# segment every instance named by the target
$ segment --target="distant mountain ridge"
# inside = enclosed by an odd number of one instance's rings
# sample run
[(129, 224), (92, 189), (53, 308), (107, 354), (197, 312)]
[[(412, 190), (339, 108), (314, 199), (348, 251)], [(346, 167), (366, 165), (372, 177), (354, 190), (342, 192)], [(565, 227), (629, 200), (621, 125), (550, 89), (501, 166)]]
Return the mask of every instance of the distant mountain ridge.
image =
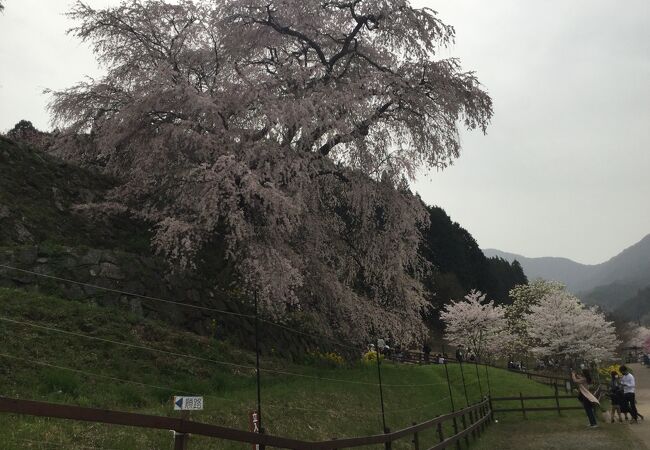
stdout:
[(483, 252), (488, 257), (499, 257), (511, 262), (517, 260), (522, 266), (527, 277), (531, 280), (539, 278), (564, 282), (571, 291), (579, 291), (585, 282), (590, 276), (592, 266), (581, 264), (567, 258), (559, 257), (543, 257), (531, 258), (521, 255), (502, 251), (495, 249), (484, 249)]
[(497, 256), (511, 262), (516, 259), (522, 266), (526, 275), (530, 279), (541, 278), (559, 281), (565, 284), (570, 291), (581, 296), (587, 302), (600, 305), (608, 309), (614, 309), (619, 305), (633, 296), (639, 289), (650, 285), (650, 233), (637, 243), (625, 249), (617, 255), (602, 263), (593, 265), (580, 264), (568, 258), (556, 257), (547, 257), (531, 258), (494, 249), (483, 249), (484, 254), (488, 257)]

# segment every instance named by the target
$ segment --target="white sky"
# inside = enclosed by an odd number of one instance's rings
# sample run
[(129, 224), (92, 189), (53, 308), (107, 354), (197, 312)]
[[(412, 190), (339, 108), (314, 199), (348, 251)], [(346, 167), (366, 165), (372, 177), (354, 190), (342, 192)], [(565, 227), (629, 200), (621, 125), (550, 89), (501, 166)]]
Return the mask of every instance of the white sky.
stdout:
[[(479, 132), (463, 133), (464, 149), (459, 160), (447, 170), (422, 176), (414, 186), (427, 203), (438, 205), (472, 233), (482, 248), (490, 247), (531, 256), (565, 256), (587, 264), (601, 262), (650, 233), (650, 25), (650, 2), (646, 0), (528, 0), (419, 0), (414, 3), (434, 8), (445, 22), (456, 26), (457, 42), (444, 56), (460, 56), (464, 69), (475, 70), (494, 100), (495, 116), (486, 136)], [(0, 130), (6, 131), (21, 119), (31, 120), (38, 128), (48, 129), (47, 97), (41, 94), (44, 88), (63, 89), (86, 76), (100, 74), (91, 51), (64, 32), (71, 25), (63, 15), (71, 3), (67, 0), (5, 0), (5, 12), (0, 17)], [(116, 0), (86, 0), (94, 7), (120, 3)]]

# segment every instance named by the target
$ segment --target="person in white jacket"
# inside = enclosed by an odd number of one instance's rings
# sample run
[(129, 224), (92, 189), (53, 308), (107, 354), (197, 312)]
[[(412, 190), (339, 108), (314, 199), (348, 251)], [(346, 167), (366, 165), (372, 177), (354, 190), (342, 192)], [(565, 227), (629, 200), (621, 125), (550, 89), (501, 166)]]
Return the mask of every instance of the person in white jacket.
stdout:
[(635, 378), (626, 366), (621, 366), (620, 370), (623, 375), (621, 378), (620, 383), (623, 389), (623, 397), (622, 412), (629, 412), (632, 417), (633, 423), (638, 423), (639, 414), (636, 408), (635, 395)]

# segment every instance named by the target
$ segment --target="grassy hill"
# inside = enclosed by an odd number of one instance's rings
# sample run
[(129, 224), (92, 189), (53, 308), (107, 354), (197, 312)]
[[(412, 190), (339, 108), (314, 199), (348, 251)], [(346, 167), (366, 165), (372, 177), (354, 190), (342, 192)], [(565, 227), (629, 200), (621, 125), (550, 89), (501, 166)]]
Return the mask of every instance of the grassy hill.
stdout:
[[(198, 421), (247, 429), (247, 412), (255, 408), (254, 354), (238, 350), (228, 343), (171, 328), (167, 324), (138, 318), (122, 311), (18, 290), (0, 289), (0, 392), (7, 396), (154, 414), (173, 415), (170, 397), (175, 394), (193, 393), (205, 396), (205, 410), (192, 416)], [(269, 433), (307, 439), (320, 439), (378, 433), (382, 428), (376, 366), (355, 361), (339, 366), (328, 360), (314, 356), (305, 359), (304, 364), (291, 364), (266, 353), (262, 358), (262, 395), (265, 424)], [(42, 442), (69, 449), (93, 447), (117, 449), (169, 449), (171, 438), (166, 432), (145, 432), (125, 427), (114, 427), (2, 414), (0, 418), (0, 439), (7, 449), (39, 448)], [(409, 366), (384, 363), (382, 368), (387, 424), (394, 430), (451, 410), (443, 366)], [(490, 368), (490, 382), (493, 395), (511, 395), (521, 392), (525, 395), (551, 394), (551, 389), (528, 380), (520, 375)], [(465, 405), (461, 376), (457, 365), (449, 365), (456, 407)], [(474, 367), (465, 365), (465, 375), (470, 402), (480, 399), (478, 379)], [(192, 449), (214, 448), (215, 443), (198, 437), (192, 441)], [(487, 391), (485, 372), (481, 368), (479, 375), (483, 392)], [(218, 448), (242, 448), (221, 443)], [(435, 437), (426, 435), (420, 439), (431, 440)]]
[(102, 221), (92, 221), (81, 214), (74, 212), (74, 205), (101, 201), (105, 193), (115, 185), (114, 181), (105, 176), (67, 163), (27, 146), (16, 143), (0, 135), (0, 211), (0, 246), (10, 246), (39, 243), (125, 250), (136, 252), (147, 252), (149, 248), (149, 234), (147, 228), (127, 217), (115, 217)]

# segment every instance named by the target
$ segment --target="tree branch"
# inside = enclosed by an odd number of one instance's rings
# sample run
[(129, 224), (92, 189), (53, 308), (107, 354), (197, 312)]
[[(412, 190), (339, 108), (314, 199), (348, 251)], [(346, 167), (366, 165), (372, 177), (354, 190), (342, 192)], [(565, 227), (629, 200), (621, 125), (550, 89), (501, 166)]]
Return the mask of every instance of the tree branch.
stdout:
[(366, 136), (371, 126), (393, 105), (393, 101), (391, 100), (377, 109), (373, 115), (359, 123), (353, 131), (347, 134), (337, 134), (331, 138), (324, 144), (318, 150), (321, 155), (326, 156), (338, 144), (350, 142), (359, 137)]

